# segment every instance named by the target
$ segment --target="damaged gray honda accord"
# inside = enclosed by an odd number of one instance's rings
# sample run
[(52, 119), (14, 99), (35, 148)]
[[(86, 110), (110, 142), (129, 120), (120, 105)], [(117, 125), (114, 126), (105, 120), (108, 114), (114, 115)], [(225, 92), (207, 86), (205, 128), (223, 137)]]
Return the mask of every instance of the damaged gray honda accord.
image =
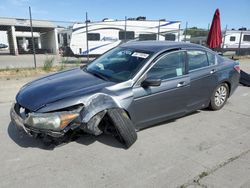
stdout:
[(218, 110), (222, 108), (228, 99), (238, 86), (240, 68), (238, 63), (220, 56), (205, 47), (188, 43), (146, 41), (144, 42), (134, 42), (126, 43), (109, 51), (85, 67), (68, 70), (47, 76), (28, 83), (21, 88), (11, 109), (10, 114), (12, 122), (33, 137), (56, 139), (62, 138), (66, 135), (78, 130), (97, 135), (104, 133), (113, 135), (128, 148), (137, 140), (137, 131), (163, 121), (179, 117), (194, 111), (208, 107), (213, 110)]

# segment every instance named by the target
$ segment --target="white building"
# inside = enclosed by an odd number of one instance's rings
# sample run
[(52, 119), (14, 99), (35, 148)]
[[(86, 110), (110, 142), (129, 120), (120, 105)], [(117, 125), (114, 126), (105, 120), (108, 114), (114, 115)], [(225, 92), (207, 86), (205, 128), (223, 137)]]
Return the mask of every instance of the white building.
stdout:
[[(20, 53), (28, 53), (33, 51), (32, 44), (30, 23), (30, 19), (10, 18), (0, 17), (0, 38), (5, 44), (8, 40), (8, 43), (10, 54), (17, 55)], [(33, 33), (35, 44), (35, 49), (39, 54), (39, 52), (54, 53), (58, 53), (57, 31), (56, 27), (52, 22), (40, 20), (32, 20), (33, 29)]]
[(0, 31), (0, 44), (3, 44), (8, 45), (8, 41), (7, 32), (5, 31)]

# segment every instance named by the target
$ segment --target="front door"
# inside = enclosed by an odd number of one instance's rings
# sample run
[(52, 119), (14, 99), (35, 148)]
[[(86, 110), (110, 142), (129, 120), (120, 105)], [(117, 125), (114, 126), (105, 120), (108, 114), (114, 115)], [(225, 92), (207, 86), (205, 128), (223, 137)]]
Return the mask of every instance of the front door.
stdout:
[(136, 127), (140, 129), (159, 122), (172, 118), (185, 114), (186, 110), (187, 98), (188, 96), (190, 79), (188, 75), (186, 75), (185, 65), (186, 55), (185, 51), (179, 51), (175, 52), (172, 52), (164, 55), (156, 61), (156, 62), (146, 73), (146, 79), (161, 79), (161, 86), (151, 86), (145, 87), (138, 85), (133, 88), (134, 100), (130, 110), (133, 113), (130, 113)]

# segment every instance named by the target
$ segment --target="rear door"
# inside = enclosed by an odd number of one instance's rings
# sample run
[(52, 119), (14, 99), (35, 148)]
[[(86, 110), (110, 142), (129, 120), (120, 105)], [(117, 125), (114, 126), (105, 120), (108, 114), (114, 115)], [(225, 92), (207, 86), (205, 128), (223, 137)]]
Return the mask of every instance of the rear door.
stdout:
[(187, 99), (189, 88), (189, 84), (190, 80), (188, 75), (186, 73), (186, 51), (179, 51), (163, 55), (146, 73), (145, 77), (153, 79), (161, 79), (161, 86), (156, 86), (142, 87), (140, 84), (135, 86), (133, 89), (134, 96), (134, 100), (130, 110), (132, 111), (131, 115), (137, 128), (143, 128), (161, 121), (182, 115), (186, 112)]
[(190, 79), (190, 95), (191, 93), (188, 103), (188, 108), (190, 111), (200, 109), (207, 106), (210, 100), (212, 93), (217, 85), (218, 80), (216, 72), (217, 72), (217, 64), (215, 55), (209, 52), (208, 52), (201, 50), (187, 50), (188, 64), (189, 73)]

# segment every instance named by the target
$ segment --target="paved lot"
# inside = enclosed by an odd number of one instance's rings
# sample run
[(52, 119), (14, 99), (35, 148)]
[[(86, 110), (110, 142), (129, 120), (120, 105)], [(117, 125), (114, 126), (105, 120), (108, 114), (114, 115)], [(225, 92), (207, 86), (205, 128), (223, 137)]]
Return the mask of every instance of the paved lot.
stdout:
[[(17, 55), (19, 56), (10, 55), (0, 54), (0, 69), (13, 68), (33, 68), (34, 66), (34, 56), (30, 54), (26, 55)], [(43, 55), (37, 54), (39, 55), (36, 55), (37, 66), (39, 67), (43, 66), (43, 64), (46, 59), (47, 58), (54, 57), (55, 59), (55, 63), (57, 63), (60, 59), (60, 57), (59, 56), (49, 55)]]
[[(0, 69), (13, 68), (33, 68), (34, 66), (34, 56), (30, 54), (24, 55), (18, 55), (18, 56), (2, 54), (0, 52)], [(37, 67), (42, 67), (47, 58), (54, 58), (54, 65), (58, 65), (63, 59), (64, 58), (59, 55), (55, 55), (49, 54), (48, 55), (42, 54), (37, 54), (36, 57), (36, 61)], [(75, 63), (79, 61), (86, 62), (86, 58), (82, 58), (68, 57), (68, 63)]]
[[(97, 137), (85, 135), (75, 141), (56, 148), (47, 148), (39, 141), (24, 135), (20, 136), (14, 126), (10, 125), (9, 111), (15, 95), (22, 85), (33, 78), (23, 78), (6, 80), (2, 78), (0, 82), (0, 136), (1, 140), (0, 149), (0, 187), (77, 187), (176, 187), (246, 187), (250, 187), (250, 88), (240, 86), (222, 110), (214, 112), (203, 110), (170, 122), (144, 130), (138, 133), (138, 140), (130, 149), (126, 150), (114, 139), (108, 136), (101, 136)], [(245, 70), (249, 68), (247, 63)]]

